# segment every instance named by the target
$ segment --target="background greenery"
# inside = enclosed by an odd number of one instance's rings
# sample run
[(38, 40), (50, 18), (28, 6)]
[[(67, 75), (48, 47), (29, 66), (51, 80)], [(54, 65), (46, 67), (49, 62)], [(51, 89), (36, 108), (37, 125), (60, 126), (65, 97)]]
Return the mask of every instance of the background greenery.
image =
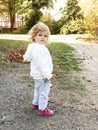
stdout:
[[(67, 0), (67, 2), (65, 2), (65, 7), (60, 9), (61, 14), (61, 18), (57, 20), (55, 20), (51, 14), (47, 13), (46, 9), (53, 9), (54, 3), (57, 1), (55, 0), (47, 0), (49, 1), (43, 0), (40, 1), (36, 0), (1, 0), (0, 3), (0, 15), (3, 16), (4, 14), (8, 14), (10, 17), (10, 24), (11, 22), (10, 31), (13, 33), (27, 33), (28, 31), (36, 22), (41, 21), (45, 22), (49, 27), (52, 34), (75, 34), (80, 33), (78, 34), (84, 33), (88, 33), (92, 35), (97, 39), (98, 35), (98, 5), (97, 7), (98, 0), (88, 0), (84, 1), (78, 0)], [(14, 31), (15, 17), (16, 14), (19, 14), (23, 16), (23, 25), (17, 29), (15, 30)]]

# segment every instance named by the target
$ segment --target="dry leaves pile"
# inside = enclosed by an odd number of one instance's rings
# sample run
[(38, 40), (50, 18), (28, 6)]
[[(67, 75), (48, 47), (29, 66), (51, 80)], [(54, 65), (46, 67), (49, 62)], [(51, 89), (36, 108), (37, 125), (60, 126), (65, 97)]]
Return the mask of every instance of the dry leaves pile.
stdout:
[(29, 62), (24, 62), (23, 58), (23, 54), (24, 55), (26, 50), (19, 50), (17, 51), (12, 53), (8, 56), (6, 57), (6, 61), (10, 62), (8, 61), (15, 62), (23, 63), (27, 63)]

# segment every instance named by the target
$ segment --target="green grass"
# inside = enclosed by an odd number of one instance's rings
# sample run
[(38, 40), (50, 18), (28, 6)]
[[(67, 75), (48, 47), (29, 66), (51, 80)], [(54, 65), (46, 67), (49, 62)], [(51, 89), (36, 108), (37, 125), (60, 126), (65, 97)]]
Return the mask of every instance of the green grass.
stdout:
[[(70, 46), (63, 43), (54, 42), (52, 43), (47, 46), (52, 56), (53, 60), (54, 68), (54, 72), (57, 76), (56, 75), (56, 80), (55, 80), (60, 88), (67, 90), (74, 91), (81, 91), (79, 90), (84, 91), (85, 89), (81, 82), (80, 81), (80, 80), (77, 74), (81, 71), (81, 68), (79, 67), (80, 59), (76, 57), (75, 56), (73, 52), (74, 52), (74, 48), (70, 47)], [(5, 58), (8, 52), (10, 53), (11, 52), (22, 49), (26, 49), (29, 42), (25, 41), (6, 40), (0, 40), (0, 66), (4, 67), (4, 65), (8, 66), (7, 65), (11, 66), (14, 63), (7, 63), (5, 60)], [(28, 79), (27, 76), (26, 79)], [(55, 85), (55, 82), (54, 83)]]
[(74, 49), (71, 47), (63, 43), (55, 43), (57, 42), (50, 44), (48, 47), (53, 58), (53, 61), (58, 71), (58, 69), (61, 69), (59, 70), (63, 72), (66, 71), (66, 72), (69, 71), (73, 70), (80, 71), (81, 70), (79, 66), (80, 60), (81, 59), (76, 58), (73, 53)]
[(27, 41), (15, 40), (10, 40), (0, 39), (0, 51), (8, 52), (11, 51), (9, 52), (15, 51), (21, 49), (25, 49), (27, 46), (28, 42)]
[(54, 72), (57, 76), (56, 77), (57, 83), (58, 81), (58, 86), (62, 87), (63, 89), (72, 91), (77, 90), (79, 90), (84, 91), (85, 89), (81, 82), (80, 81), (79, 76), (78, 78), (78, 74), (81, 70), (82, 71), (79, 65), (79, 64), (81, 60), (82, 59), (80, 59), (76, 57), (75, 56), (73, 52), (74, 52), (74, 48), (73, 48), (70, 46), (63, 43), (55, 43), (57, 42), (50, 44), (48, 47), (53, 58), (54, 68)]

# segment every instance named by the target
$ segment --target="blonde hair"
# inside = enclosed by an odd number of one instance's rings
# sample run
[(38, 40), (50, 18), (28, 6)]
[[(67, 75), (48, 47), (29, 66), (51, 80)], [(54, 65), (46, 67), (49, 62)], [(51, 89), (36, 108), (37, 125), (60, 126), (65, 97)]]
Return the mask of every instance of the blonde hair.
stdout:
[(47, 25), (42, 22), (38, 22), (37, 24), (32, 27), (28, 33), (28, 35), (31, 37), (29, 37), (32, 42), (36, 41), (35, 40), (35, 37), (38, 33), (39, 31), (43, 31), (41, 32), (46, 31), (49, 39), (50, 31)]

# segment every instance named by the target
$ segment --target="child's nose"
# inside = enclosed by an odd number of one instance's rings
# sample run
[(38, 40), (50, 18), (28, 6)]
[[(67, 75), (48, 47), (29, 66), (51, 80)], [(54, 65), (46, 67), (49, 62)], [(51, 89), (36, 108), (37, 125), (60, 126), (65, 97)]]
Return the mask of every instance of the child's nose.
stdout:
[(43, 35), (42, 38), (45, 38)]

